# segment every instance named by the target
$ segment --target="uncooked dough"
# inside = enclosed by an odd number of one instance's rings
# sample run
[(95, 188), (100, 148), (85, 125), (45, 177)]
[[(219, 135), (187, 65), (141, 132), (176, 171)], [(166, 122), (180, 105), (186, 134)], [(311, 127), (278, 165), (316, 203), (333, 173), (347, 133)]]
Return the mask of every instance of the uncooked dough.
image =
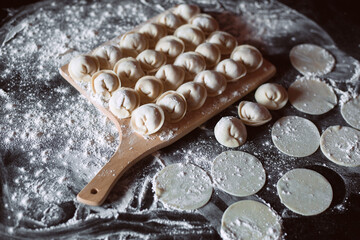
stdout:
[(194, 79), (195, 75), (202, 71), (206, 69), (206, 64), (205, 60), (199, 53), (189, 51), (191, 52), (186, 52), (179, 55), (176, 59), (174, 63), (174, 65), (183, 67), (185, 70), (185, 81), (191, 81)]
[(103, 70), (96, 72), (92, 77), (92, 89), (95, 94), (99, 94), (105, 97), (106, 98), (110, 98), (110, 97), (114, 91), (116, 91), (120, 86), (121, 88), (121, 83), (116, 73), (111, 70)]
[(283, 108), (286, 104), (288, 100), (288, 95), (286, 89), (280, 85), (275, 83), (266, 83), (260, 86), (259, 86), (255, 93), (255, 98), (258, 103), (262, 105), (271, 110), (277, 110)]
[(257, 70), (262, 64), (263, 63), (263, 59), (262, 55), (258, 49), (253, 46), (245, 44), (246, 45), (241, 45), (236, 47), (231, 54), (231, 59), (236, 60), (234, 61), (240, 62), (244, 64), (247, 70), (247, 72), (253, 72)]
[(218, 63), (216, 67), (215, 66), (215, 70), (223, 74), (227, 78), (228, 82), (234, 82), (245, 76), (247, 72), (246, 68), (242, 63), (234, 61), (233, 59), (225, 59)]
[(183, 24), (183, 21), (178, 16), (171, 12), (166, 12), (159, 16), (159, 17), (157, 20), (157, 22), (166, 26), (169, 34), (172, 34), (177, 28)]
[(329, 182), (320, 174), (315, 171), (307, 169), (298, 168), (289, 171), (281, 177), (277, 184), (277, 191), (281, 201), (284, 205), (292, 211), (301, 215), (310, 216), (319, 214), (327, 209), (330, 205), (332, 201), (333, 193), (332, 188)]
[(97, 57), (99, 61), (100, 65), (100, 69), (107, 69), (112, 70), (117, 61), (121, 59), (123, 56), (122, 52), (118, 47), (111, 45), (104, 45), (94, 50), (94, 51), (93, 55)]
[(213, 189), (210, 178), (204, 170), (192, 164), (183, 164), (179, 163), (177, 164), (168, 165), (157, 174), (154, 179), (154, 187), (155, 193), (159, 200), (164, 204), (177, 209), (188, 210), (193, 210), (202, 207), (208, 202), (211, 197)]
[(331, 126), (326, 129), (321, 136), (320, 142), (320, 146), (323, 153), (328, 159), (337, 164), (344, 166), (351, 167), (355, 167), (360, 166), (360, 131), (350, 127), (340, 126)]
[(185, 97), (179, 93), (174, 91), (168, 91), (166, 92), (165, 92), (157, 99), (156, 104), (162, 107), (164, 111), (165, 115), (165, 120), (171, 123), (175, 123), (181, 120), (185, 116), (187, 109), (187, 103)]
[(174, 14), (175, 14), (181, 18), (185, 21), (189, 21), (192, 17), (199, 13), (200, 13), (200, 9), (198, 6), (194, 5), (184, 4), (179, 4), (174, 10)]
[(187, 102), (187, 106), (188, 110), (194, 110), (198, 109), (203, 106), (206, 100), (207, 96), (207, 91), (205, 87), (202, 84), (194, 82), (189, 82), (182, 84), (176, 91), (184, 96)]
[(216, 31), (212, 33), (211, 33), (207, 39), (206, 41), (214, 44), (218, 46), (220, 50), (222, 55), (227, 55), (231, 53), (237, 45), (237, 41), (235, 37), (228, 33), (223, 31)]
[(142, 69), (149, 74), (155, 72), (162, 66), (165, 64), (166, 64), (166, 55), (163, 53), (158, 51), (147, 49), (142, 52), (137, 56), (136, 60), (139, 61), (140, 64)]
[(164, 25), (156, 23), (147, 23), (139, 29), (139, 32), (146, 36), (149, 42), (149, 48), (154, 48), (156, 44), (159, 39), (166, 36), (167, 34), (167, 29)]
[(229, 116), (225, 117), (222, 117), (215, 126), (214, 129), (214, 134), (217, 141), (224, 146), (233, 148), (234, 147), (238, 147), (242, 145), (246, 142), (247, 136), (247, 131), (245, 126), (241, 120), (237, 118)]
[(206, 64), (206, 66), (208, 69), (213, 67), (217, 64), (218, 64), (221, 58), (221, 53), (218, 47), (214, 44), (206, 42), (199, 45), (194, 51), (200, 54), (204, 57)]
[(227, 81), (224, 75), (216, 71), (212, 70), (206, 70), (199, 73), (195, 76), (194, 81), (200, 83), (204, 85), (207, 91), (207, 95), (211, 97), (217, 96), (222, 94), (225, 90), (227, 85)]
[(272, 119), (272, 117), (269, 111), (263, 106), (259, 104), (253, 102), (245, 101), (241, 101), (238, 107), (238, 114), (240, 118), (244, 123), (245, 124), (251, 126), (259, 126), (264, 124), (268, 122)]
[(142, 105), (143, 104), (153, 102), (162, 94), (164, 89), (162, 81), (153, 76), (145, 76), (141, 78), (136, 82), (135, 89), (138, 93), (140, 97), (140, 101)]
[(164, 123), (165, 119), (164, 111), (163, 111), (161, 107), (155, 104), (151, 103), (143, 105), (142, 105), (134, 110), (132, 113), (130, 123), (131, 128), (137, 133), (143, 135), (149, 135), (155, 133), (160, 130)]
[(119, 44), (121, 49), (124, 49), (135, 50), (138, 54), (149, 47), (149, 42), (145, 35), (142, 34), (142, 33), (130, 31), (130, 32), (125, 33), (121, 38)]
[(313, 44), (301, 44), (292, 48), (290, 52), (290, 60), (293, 67), (305, 76), (309, 76), (313, 75), (318, 76), (326, 74), (332, 71), (335, 64), (335, 60), (333, 56), (329, 52), (323, 48)]
[(145, 74), (141, 67), (139, 62), (135, 59), (131, 57), (127, 57), (129, 58), (124, 58), (120, 60), (116, 63), (114, 67), (114, 71), (118, 76), (122, 84), (122, 86), (127, 87), (133, 87), (139, 78), (143, 77)]
[(271, 208), (264, 204), (256, 201), (250, 200), (242, 200), (231, 205), (227, 208), (222, 217), (221, 224), (221, 237), (225, 240), (235, 240), (233, 239), (242, 240), (279, 240), (281, 236), (281, 220), (277, 213), (272, 210)]
[(125, 87), (118, 89), (111, 97), (109, 103), (109, 108), (112, 113), (117, 117), (120, 119), (126, 118), (130, 117), (132, 113), (140, 104), (140, 97), (136, 91), (134, 89), (130, 88), (123, 88)]
[(198, 14), (191, 18), (189, 22), (189, 23), (200, 28), (205, 34), (206, 35), (208, 35), (215, 31), (217, 31), (219, 28), (218, 22), (211, 16), (207, 14)]
[(158, 41), (155, 47), (155, 50), (158, 51), (162, 52), (166, 55), (168, 64), (169, 63), (172, 63), (175, 59), (178, 56), (182, 53), (183, 53), (185, 49), (185, 45), (183, 41), (180, 39), (174, 36), (165, 36)]
[(353, 98), (346, 102), (341, 106), (341, 114), (345, 121), (351, 126), (355, 128), (360, 130), (360, 96), (356, 96), (358, 97)]
[(325, 113), (329, 111), (334, 108), (337, 103), (337, 97), (334, 92), (332, 88), (327, 84), (319, 79), (314, 78), (310, 79), (300, 78), (293, 82), (288, 89), (288, 94), (290, 103), (298, 110), (302, 112), (314, 115), (320, 115)]
[(190, 24), (186, 24), (181, 26), (174, 32), (174, 35), (183, 41), (185, 45), (185, 51), (194, 51), (196, 47), (202, 43), (205, 39), (205, 35), (201, 29), (197, 27)]
[(92, 78), (92, 75), (96, 73), (100, 69), (100, 65), (98, 59), (95, 57), (91, 55), (79, 55), (71, 60), (68, 66), (68, 70), (71, 77), (73, 79), (77, 81), (81, 81), (90, 82)]
[(318, 130), (316, 126), (310, 121), (304, 118), (296, 116), (288, 116), (280, 118), (277, 122), (275, 122), (272, 128), (272, 140), (277, 148), (282, 152), (288, 155), (296, 157), (303, 157), (308, 156), (312, 154), (318, 149), (320, 141), (320, 135)]
[(164, 85), (164, 89), (165, 91), (170, 90), (176, 90), (184, 81), (185, 76), (185, 72), (183, 68), (181, 67), (170, 64), (168, 64), (163, 66), (156, 72), (155, 77), (162, 81)]

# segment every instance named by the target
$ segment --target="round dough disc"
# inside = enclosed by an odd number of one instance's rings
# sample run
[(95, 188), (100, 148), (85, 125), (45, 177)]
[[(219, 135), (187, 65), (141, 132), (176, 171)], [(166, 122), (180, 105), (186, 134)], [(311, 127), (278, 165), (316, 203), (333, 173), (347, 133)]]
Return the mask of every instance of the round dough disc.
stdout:
[(357, 130), (350, 127), (340, 126), (331, 126), (326, 129), (323, 133), (320, 140), (320, 146), (323, 153), (327, 158), (335, 163), (343, 166), (352, 167), (360, 166), (360, 131)]
[(301, 215), (308, 216), (316, 215), (326, 210), (330, 205), (332, 201), (333, 193), (332, 188), (329, 182), (320, 174), (312, 170), (298, 168), (300, 169), (294, 169), (288, 172), (278, 181), (277, 186), (277, 191), (281, 201), (284, 205), (292, 211)]
[(211, 173), (213, 180), (218, 187), (220, 189), (232, 195), (241, 197), (248, 196), (254, 194), (260, 190), (265, 184), (266, 176), (265, 171), (261, 163), (257, 158), (252, 155), (245, 152), (237, 151), (225, 151), (216, 157), (212, 165)]
[(337, 98), (333, 90), (330, 86), (323, 82), (318, 79), (298, 79), (291, 84), (288, 90), (288, 95), (290, 103), (298, 110), (305, 113), (313, 115), (320, 115), (325, 113), (329, 111), (334, 108), (337, 103)]
[(333, 68), (335, 64), (335, 60), (333, 56), (329, 52), (323, 48), (316, 45), (310, 44), (301, 44), (292, 48), (290, 52), (290, 60), (293, 67), (301, 73), (306, 76), (314, 75), (318, 76), (326, 74), (330, 72)]
[(320, 140), (320, 135), (318, 130), (316, 126), (310, 121), (304, 118), (296, 116), (288, 116), (280, 118), (277, 122), (275, 122), (272, 128), (272, 140), (277, 148), (282, 152), (288, 155), (296, 157), (303, 157), (308, 156), (312, 154), (318, 149)]
[(224, 239), (257, 240), (270, 239), (275, 240), (280, 239), (281, 233), (281, 219), (271, 208), (264, 204), (256, 201), (250, 200), (244, 200), (235, 203), (229, 206), (224, 213), (222, 217), (221, 226), (221, 237)]
[(209, 200), (212, 194), (212, 189), (213, 191), (211, 180), (205, 171), (195, 165), (189, 164), (182, 164), (177, 164), (169, 165), (160, 171), (155, 177), (154, 182), (155, 193), (160, 201), (166, 205), (175, 208), (185, 210), (191, 210), (199, 208), (205, 205)]
[(351, 126), (355, 128), (360, 130), (360, 96), (354, 98), (343, 104), (341, 108), (341, 114), (345, 121)]

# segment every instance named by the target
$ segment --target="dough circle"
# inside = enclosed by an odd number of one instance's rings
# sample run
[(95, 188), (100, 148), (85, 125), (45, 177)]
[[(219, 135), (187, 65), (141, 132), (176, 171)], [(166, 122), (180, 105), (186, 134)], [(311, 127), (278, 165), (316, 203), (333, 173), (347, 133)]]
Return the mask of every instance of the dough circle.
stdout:
[(238, 114), (240, 118), (244, 123), (245, 125), (254, 126), (259, 126), (264, 124), (268, 122), (273, 118), (267, 108), (259, 104), (253, 102), (247, 101), (241, 101), (238, 107)]
[(320, 141), (320, 135), (318, 130), (316, 126), (310, 121), (304, 118), (296, 116), (286, 116), (281, 118), (273, 125), (271, 134), (273, 142), (278, 149), (285, 154), (296, 157), (303, 157), (308, 156), (312, 154), (318, 149)]
[(192, 164), (183, 164), (180, 163), (176, 164), (168, 165), (157, 174), (154, 179), (154, 187), (155, 193), (159, 200), (164, 204), (177, 209), (187, 210), (191, 210), (199, 208), (205, 205), (211, 197), (213, 190), (211, 180), (205, 171), (198, 167)]
[(358, 97), (353, 98), (346, 102), (341, 106), (341, 114), (345, 121), (351, 126), (359, 130), (360, 130), (360, 96), (356, 96)]
[(277, 213), (272, 210), (271, 208), (264, 204), (256, 201), (250, 200), (243, 200), (235, 203), (229, 206), (225, 211), (222, 217), (221, 224), (221, 237), (225, 240), (232, 240), (236, 239), (247, 240), (263, 240), (268, 239), (275, 240), (279, 240), (281, 236), (281, 220)]
[(350, 127), (340, 126), (330, 126), (325, 130), (321, 136), (320, 143), (321, 150), (326, 157), (333, 162), (340, 165), (350, 167), (355, 167), (360, 166), (360, 131)]
[(307, 169), (298, 168), (289, 171), (281, 177), (277, 184), (277, 191), (281, 201), (284, 205), (292, 211), (301, 215), (310, 216), (319, 214), (327, 209), (330, 205), (332, 201), (333, 195), (332, 187), (325, 177), (315, 171)]
[(247, 136), (247, 131), (245, 126), (241, 120), (237, 118), (229, 116), (227, 117), (222, 117), (215, 126), (214, 129), (214, 134), (217, 141), (221, 144), (227, 147), (237, 147), (242, 145), (246, 142)]
[(214, 161), (212, 165), (211, 172), (212, 178), (217, 187), (222, 190), (231, 195), (241, 197), (249, 196), (254, 194), (258, 192), (264, 185), (266, 180), (266, 176), (265, 171), (261, 163), (257, 158), (252, 155), (245, 152), (239, 151), (226, 151), (217, 156)]
[(286, 89), (280, 85), (275, 83), (266, 83), (260, 86), (259, 86), (255, 93), (255, 98), (258, 103), (264, 106), (270, 110), (277, 110), (283, 108), (286, 104), (288, 100), (288, 95)]
[(154, 133), (160, 130), (163, 125), (165, 120), (165, 116), (163, 111), (161, 107), (155, 104), (151, 103), (143, 105), (142, 105), (134, 110), (132, 113), (130, 123), (131, 128), (137, 133), (143, 135), (149, 135)]
[(288, 89), (288, 94), (290, 103), (298, 110), (305, 113), (313, 115), (320, 115), (325, 113), (329, 111), (334, 108), (337, 103), (337, 97), (332, 89), (329, 85), (324, 82), (317, 79), (308, 79), (300, 78), (293, 82)]

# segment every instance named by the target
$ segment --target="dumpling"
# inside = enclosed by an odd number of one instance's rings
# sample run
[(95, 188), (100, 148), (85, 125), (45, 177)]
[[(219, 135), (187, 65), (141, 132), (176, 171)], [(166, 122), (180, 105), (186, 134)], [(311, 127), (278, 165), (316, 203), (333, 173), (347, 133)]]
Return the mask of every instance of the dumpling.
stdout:
[(144, 25), (139, 29), (139, 32), (146, 36), (149, 42), (149, 48), (154, 48), (158, 40), (163, 37), (167, 35), (167, 29), (164, 25), (156, 23), (148, 23)]
[(183, 53), (185, 49), (185, 45), (183, 41), (180, 39), (174, 36), (165, 36), (158, 41), (155, 47), (155, 50), (158, 51), (162, 52), (166, 55), (168, 64), (169, 63), (172, 63), (175, 59), (178, 56), (182, 53)]
[(143, 135), (149, 135), (154, 133), (160, 130), (164, 123), (165, 119), (164, 111), (163, 111), (161, 107), (155, 104), (151, 103), (140, 106), (132, 112), (130, 123), (131, 128), (137, 133)]
[(200, 83), (204, 85), (207, 91), (207, 95), (211, 97), (220, 95), (221, 94), (225, 91), (227, 85), (227, 81), (223, 74), (220, 73), (213, 70), (206, 70), (197, 74), (194, 80), (194, 82), (196, 82)]
[(110, 99), (109, 104), (109, 108), (112, 113), (117, 117), (120, 119), (122, 119), (130, 117), (132, 113), (140, 104), (140, 97), (136, 91), (134, 89), (130, 88), (125, 88), (123, 87), (114, 92)]
[(107, 69), (112, 70), (117, 61), (121, 59), (123, 56), (122, 52), (118, 47), (111, 45), (105, 45), (98, 47), (93, 53), (93, 55), (97, 57), (99, 61), (100, 65), (100, 69)]
[(177, 28), (183, 24), (183, 22), (178, 16), (173, 13), (168, 11), (160, 15), (158, 19), (157, 20), (158, 23), (162, 24), (167, 27), (167, 30), (169, 34), (172, 34)]
[(202, 84), (194, 82), (189, 82), (182, 84), (176, 91), (184, 96), (187, 102), (187, 106), (188, 110), (195, 110), (201, 108), (204, 104), (206, 100), (207, 96), (207, 91), (205, 87)]
[(262, 105), (271, 110), (276, 110), (280, 109), (285, 106), (288, 100), (288, 95), (286, 89), (280, 85), (275, 83), (267, 83), (262, 85), (256, 90), (255, 94), (255, 98), (258, 103)]
[(138, 53), (142, 52), (143, 50), (148, 49), (149, 45), (148, 39), (142, 34), (138, 32), (135, 32), (131, 31), (126, 33), (121, 37), (120, 42), (119, 44), (121, 49), (125, 49), (134, 50)]
[(268, 109), (263, 106), (259, 104), (247, 101), (241, 101), (238, 108), (238, 113), (240, 118), (243, 122), (245, 124), (251, 126), (259, 126), (264, 124), (272, 119), (272, 117)]
[(116, 73), (111, 70), (102, 70), (95, 73), (92, 77), (92, 89), (95, 94), (98, 94), (103, 96), (106, 98), (110, 98), (110, 97), (114, 91), (115, 92), (120, 86), (121, 88), (121, 83)]
[(245, 65), (247, 72), (253, 72), (259, 68), (262, 65), (263, 59), (262, 55), (258, 49), (252, 46), (248, 45), (240, 45), (235, 48), (232, 53), (230, 57), (232, 59)]
[(230, 34), (226, 32), (220, 31), (216, 31), (212, 33), (211, 33), (207, 39), (207, 43), (208, 42), (212, 43), (218, 46), (220, 50), (222, 55), (227, 55), (231, 53), (237, 45), (237, 41), (235, 37)]
[(212, 33), (213, 32), (218, 31), (219, 27), (218, 22), (211, 16), (207, 14), (198, 14), (191, 18), (189, 22), (189, 23), (199, 28), (203, 31), (205, 35), (208, 35)]
[(166, 92), (165, 92), (157, 99), (156, 104), (160, 106), (164, 111), (165, 116), (165, 120), (171, 123), (174, 123), (180, 121), (185, 116), (187, 109), (187, 104), (186, 100), (184, 96), (174, 91), (168, 91)]
[(181, 67), (170, 64), (168, 64), (163, 66), (159, 69), (155, 75), (155, 77), (162, 81), (164, 85), (164, 90), (175, 90), (184, 82), (185, 74), (185, 70)]
[(174, 65), (183, 67), (185, 70), (185, 81), (188, 81), (193, 80), (196, 74), (206, 69), (206, 63), (204, 59), (199, 53), (193, 52), (187, 52), (183, 53), (177, 57), (174, 63)]
[(218, 47), (214, 44), (206, 42), (199, 45), (194, 51), (200, 54), (204, 57), (206, 64), (206, 66), (208, 69), (213, 67), (217, 64), (218, 64), (221, 58), (221, 53)]
[(145, 50), (138, 55), (136, 59), (140, 62), (141, 67), (145, 72), (150, 73), (157, 71), (159, 68), (165, 64), (166, 64), (166, 56), (164, 53), (157, 51), (148, 49), (146, 50)]
[(163, 89), (164, 89), (162, 81), (153, 76), (144, 76), (138, 80), (135, 86), (135, 90), (139, 93), (141, 105), (142, 104), (153, 102), (163, 93)]
[(131, 57), (127, 57), (129, 58), (124, 58), (120, 60), (116, 63), (114, 67), (114, 71), (118, 76), (122, 84), (122, 86), (127, 87), (133, 87), (137, 81), (139, 79), (145, 75), (145, 74), (141, 67), (139, 62), (135, 59)]
[(230, 148), (238, 147), (242, 145), (246, 142), (247, 136), (247, 131), (245, 126), (241, 120), (237, 118), (229, 116), (227, 117), (222, 117), (219, 121), (215, 126), (214, 130), (214, 134), (217, 141), (221, 144), (227, 147), (232, 147)]
[(92, 75), (99, 71), (100, 67), (100, 65), (97, 58), (93, 56), (89, 55), (79, 55), (71, 60), (68, 66), (68, 70), (70, 75), (73, 80), (80, 81), (90, 82), (92, 78)]
[(241, 63), (235, 62), (234, 60), (230, 59), (226, 59), (217, 64), (215, 70), (223, 74), (226, 78), (228, 82), (234, 82), (245, 76), (247, 72), (245, 66)]
[(175, 36), (179, 38), (184, 42), (185, 46), (185, 51), (194, 51), (196, 47), (200, 44), (205, 41), (205, 36), (201, 29), (197, 27), (190, 24), (180, 26), (174, 33), (174, 37)]
[(189, 21), (192, 17), (199, 13), (200, 13), (200, 9), (198, 6), (194, 5), (185, 4), (181, 4), (176, 7), (175, 8), (173, 12), (183, 20), (185, 21)]

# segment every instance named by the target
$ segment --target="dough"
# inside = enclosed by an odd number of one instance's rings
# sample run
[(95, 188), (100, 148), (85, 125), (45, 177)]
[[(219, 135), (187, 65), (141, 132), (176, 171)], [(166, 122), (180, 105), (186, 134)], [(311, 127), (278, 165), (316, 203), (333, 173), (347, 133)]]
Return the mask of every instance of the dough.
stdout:
[(202, 84), (194, 82), (189, 82), (182, 84), (176, 91), (184, 96), (187, 102), (187, 106), (188, 110), (195, 110), (201, 108), (204, 104), (206, 100), (207, 96), (207, 91), (205, 87)]
[(307, 76), (315, 75), (318, 76), (326, 74), (332, 71), (335, 64), (335, 60), (333, 56), (326, 50), (316, 45), (310, 44), (301, 44), (292, 48), (290, 52), (290, 61), (294, 68), (304, 75)]
[(350, 167), (355, 167), (360, 166), (360, 131), (357, 130), (350, 127), (340, 126), (331, 126), (326, 129), (321, 136), (320, 140), (320, 144), (321, 150), (326, 157), (333, 162), (340, 165)]
[(98, 71), (99, 71), (100, 67), (100, 65), (97, 58), (93, 56), (89, 55), (79, 55), (71, 60), (68, 66), (68, 70), (70, 75), (73, 80), (82, 82), (80, 81), (90, 82), (92, 78), (92, 75)]
[(156, 72), (159, 68), (165, 64), (166, 64), (166, 57), (164, 53), (157, 51), (148, 49), (146, 50), (145, 50), (138, 55), (136, 59), (140, 62), (141, 67), (145, 72), (149, 73)]
[(164, 110), (165, 116), (165, 120), (171, 123), (174, 123), (180, 121), (185, 116), (187, 109), (187, 104), (186, 100), (184, 96), (174, 91), (168, 91), (164, 93), (157, 99), (156, 104), (160, 106)]
[(204, 170), (192, 164), (183, 164), (180, 163), (176, 164), (168, 165), (157, 174), (154, 179), (154, 184), (155, 193), (159, 200), (164, 204), (177, 209), (188, 210), (193, 210), (202, 207), (210, 200), (213, 190), (210, 178)]
[(290, 103), (298, 110), (302, 112), (314, 115), (320, 115), (325, 113), (329, 111), (334, 108), (337, 103), (337, 98), (332, 88), (327, 84), (319, 79), (308, 79), (300, 78), (291, 84), (288, 90), (288, 94)]
[(207, 39), (207, 43), (208, 42), (212, 43), (218, 46), (220, 50), (222, 55), (227, 55), (231, 53), (237, 45), (237, 41), (235, 37), (230, 34), (226, 32), (220, 31), (216, 31), (212, 33), (211, 33)]
[(183, 24), (183, 22), (178, 16), (171, 12), (164, 12), (157, 20), (157, 22), (165, 26), (167, 26), (166, 27), (169, 34), (175, 33), (174, 32), (177, 28)]
[(215, 31), (217, 31), (219, 28), (218, 22), (211, 16), (207, 14), (197, 14), (197, 15), (190, 19), (189, 23), (201, 29), (205, 34), (206, 35), (208, 35)]
[(134, 50), (138, 53), (142, 52), (143, 50), (148, 49), (149, 45), (148, 39), (142, 34), (138, 32), (131, 32), (133, 31), (125, 33), (121, 38), (119, 44), (122, 49), (125, 49)]
[(99, 94), (102, 95), (106, 98), (110, 98), (110, 97), (114, 91), (116, 91), (120, 86), (121, 88), (121, 83), (116, 73), (111, 70), (103, 70), (96, 72), (92, 77), (92, 89), (95, 94)]
[(194, 51), (200, 54), (204, 57), (206, 64), (206, 66), (208, 69), (213, 67), (217, 64), (218, 64), (221, 58), (221, 53), (219, 49), (215, 44), (209, 43), (201, 43)]
[(174, 10), (174, 14), (175, 14), (181, 18), (181, 19), (185, 21), (189, 21), (192, 17), (201, 12), (198, 6), (194, 5), (184, 4), (179, 4)]
[(258, 103), (262, 105), (271, 110), (277, 110), (283, 108), (286, 104), (288, 100), (288, 95), (286, 89), (280, 85), (275, 83), (266, 83), (260, 86), (259, 86), (255, 93), (255, 98)]
[(275, 122), (272, 128), (272, 140), (277, 148), (282, 152), (290, 156), (299, 157), (304, 157), (308, 156), (312, 154), (318, 149), (320, 141), (320, 135), (318, 130), (316, 126), (310, 121), (304, 118), (296, 116), (288, 116), (280, 118), (277, 122)]
[(253, 72), (257, 70), (262, 64), (263, 63), (263, 59), (262, 55), (258, 49), (250, 45), (241, 45), (236, 47), (231, 54), (231, 59), (232, 59), (245, 65), (248, 73)]
[(134, 110), (132, 113), (130, 123), (131, 128), (137, 133), (143, 135), (149, 135), (154, 133), (160, 130), (164, 123), (165, 117), (164, 113), (161, 107), (155, 104), (151, 103), (143, 105), (142, 105)]
[(233, 61), (235, 60), (230, 59), (226, 59), (217, 64), (215, 70), (223, 74), (224, 74), (228, 81), (229, 82), (234, 82), (245, 76), (247, 72), (246, 69), (246, 67), (241, 63)]
[(144, 76), (138, 80), (135, 86), (135, 90), (139, 93), (140, 99), (141, 104), (149, 103), (151, 102), (155, 102), (158, 97), (162, 94), (164, 89), (162, 81), (153, 76)]
[(112, 113), (117, 117), (120, 119), (126, 118), (130, 117), (132, 113), (140, 104), (140, 97), (136, 91), (134, 89), (130, 88), (123, 88), (125, 87), (118, 89), (111, 97), (109, 103), (109, 108)]
[(205, 41), (205, 36), (201, 29), (197, 27), (190, 24), (180, 26), (174, 33), (174, 37), (175, 36), (179, 38), (184, 42), (185, 46), (185, 51), (194, 51), (196, 47), (200, 44)]
[(219, 121), (215, 126), (214, 130), (214, 134), (217, 141), (221, 144), (227, 147), (232, 147), (230, 148), (238, 147), (242, 145), (246, 142), (247, 136), (247, 131), (245, 126), (241, 120), (237, 118), (228, 116), (229, 117), (222, 117)]
[(243, 200), (235, 203), (229, 206), (224, 213), (221, 222), (221, 237), (225, 240), (233, 240), (237, 239), (246, 240), (280, 240), (281, 234), (281, 219), (271, 208), (264, 204), (256, 201), (250, 200)]
[(194, 81), (200, 83), (204, 85), (207, 91), (207, 95), (211, 97), (221, 95), (225, 90), (227, 85), (227, 81), (223, 74), (220, 73), (213, 70), (206, 70), (199, 73), (195, 76)]
[(277, 191), (281, 201), (284, 205), (292, 211), (301, 215), (308, 216), (316, 215), (326, 210), (330, 205), (332, 201), (333, 193), (332, 188), (329, 182), (320, 174), (315, 171), (307, 169), (298, 168), (291, 170), (281, 177), (277, 184)]
[(107, 69), (112, 70), (117, 61), (121, 59), (123, 56), (122, 52), (118, 47), (111, 45), (106, 45), (102, 46), (98, 47), (100, 48), (95, 49), (93, 55), (96, 56), (100, 64), (100, 69)]
[(272, 119), (272, 117), (269, 111), (263, 106), (259, 104), (247, 101), (241, 101), (238, 107), (238, 114), (240, 118), (244, 123), (245, 124), (251, 126), (259, 126), (264, 124), (268, 122)]
[(159, 40), (155, 47), (155, 50), (158, 51), (162, 52), (166, 55), (167, 59), (167, 62), (170, 63), (174, 62), (175, 58), (184, 52), (185, 48), (185, 46), (184, 42), (180, 39), (174, 36), (165, 36)]
[(206, 69), (206, 64), (204, 59), (199, 53), (193, 52), (186, 52), (184, 53), (183, 53), (177, 57), (174, 63), (174, 65), (182, 67), (185, 69), (185, 81), (191, 81), (194, 79), (195, 75), (202, 71)]
[(355, 128), (360, 130), (360, 96), (356, 96), (358, 97), (353, 98), (346, 102), (341, 106), (341, 114), (345, 121), (351, 126)]
[(155, 77), (162, 81), (164, 85), (164, 90), (175, 90), (184, 82), (185, 74), (185, 70), (181, 67), (170, 64), (168, 64), (163, 66), (156, 72)]
[(156, 44), (159, 39), (166, 36), (167, 34), (167, 29), (164, 25), (156, 23), (147, 23), (140, 28), (139, 31), (141, 33), (148, 39), (149, 43), (149, 48), (154, 48)]
[(145, 74), (141, 67), (139, 62), (135, 59), (131, 57), (127, 57), (129, 58), (124, 58), (120, 60), (116, 63), (114, 67), (114, 71), (118, 76), (122, 84), (122, 86), (127, 87), (133, 87), (137, 81), (139, 79), (145, 75)]

